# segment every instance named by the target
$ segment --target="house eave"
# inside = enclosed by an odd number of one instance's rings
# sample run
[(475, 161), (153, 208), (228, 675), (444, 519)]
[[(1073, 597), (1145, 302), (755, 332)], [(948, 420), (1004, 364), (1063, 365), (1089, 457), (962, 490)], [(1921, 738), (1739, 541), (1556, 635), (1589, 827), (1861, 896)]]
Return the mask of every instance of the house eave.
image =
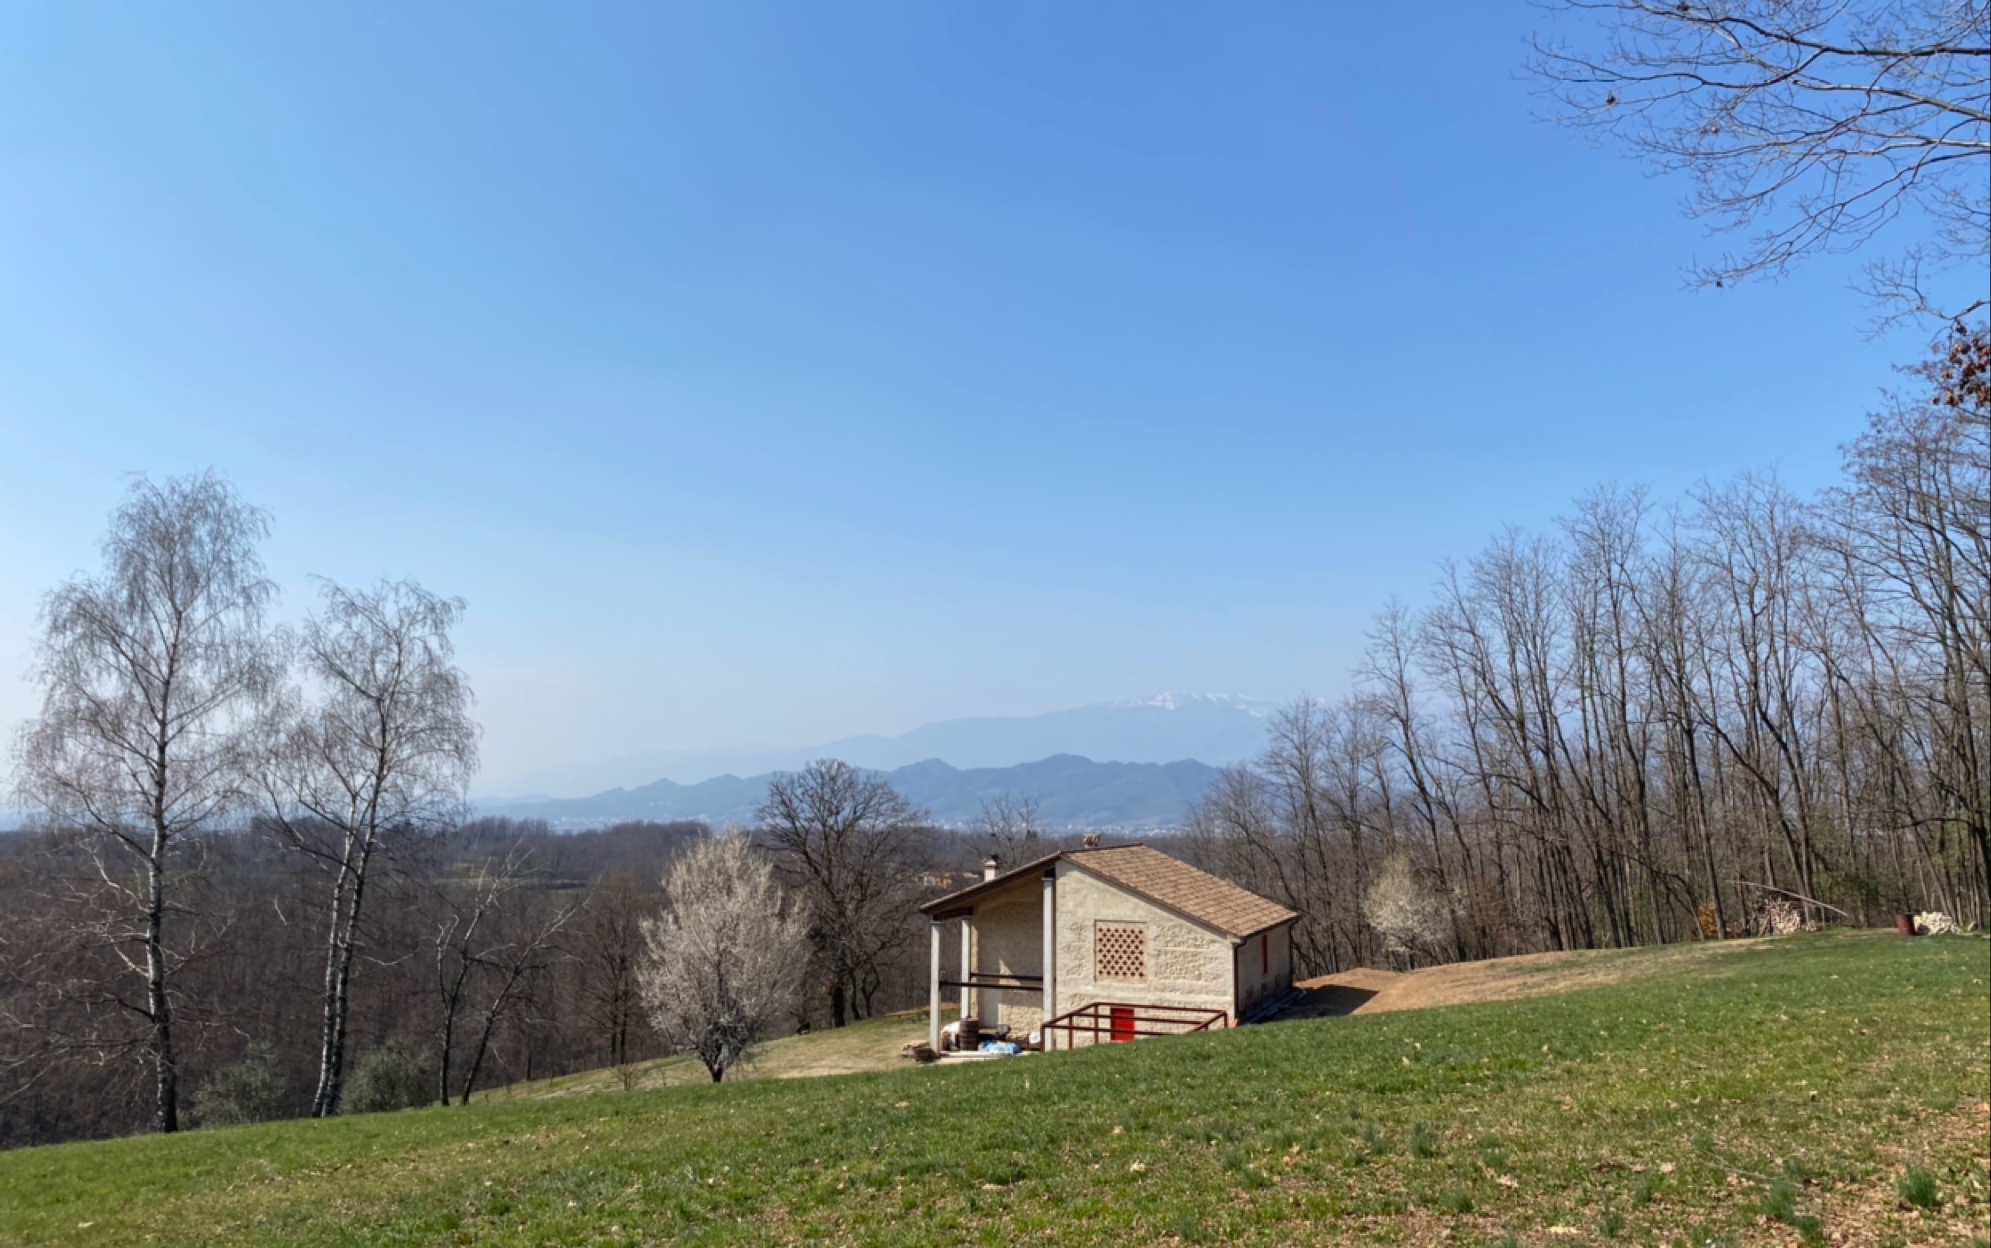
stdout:
[(985, 898), (1046, 874), (1065, 853), (1058, 851), (1027, 863), (1000, 874), (920, 905), (918, 910), (936, 922), (972, 915), (976, 903)]

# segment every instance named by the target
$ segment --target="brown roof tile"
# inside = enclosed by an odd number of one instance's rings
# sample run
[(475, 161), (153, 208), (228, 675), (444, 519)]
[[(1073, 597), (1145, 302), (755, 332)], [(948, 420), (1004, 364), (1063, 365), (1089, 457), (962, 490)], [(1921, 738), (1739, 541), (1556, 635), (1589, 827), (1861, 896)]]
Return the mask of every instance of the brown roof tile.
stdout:
[(1072, 850), (1051, 854), (922, 905), (919, 909), (935, 917), (964, 911), (982, 897), (1004, 889), (1062, 859), (1092, 875), (1153, 902), (1190, 920), (1237, 941), (1299, 918), (1295, 912), (1243, 888), (1144, 845), (1137, 844), (1094, 849)]
[(1143, 844), (1066, 852), (1064, 856), (1074, 866), (1234, 939), (1241, 939), (1299, 918), (1294, 911)]

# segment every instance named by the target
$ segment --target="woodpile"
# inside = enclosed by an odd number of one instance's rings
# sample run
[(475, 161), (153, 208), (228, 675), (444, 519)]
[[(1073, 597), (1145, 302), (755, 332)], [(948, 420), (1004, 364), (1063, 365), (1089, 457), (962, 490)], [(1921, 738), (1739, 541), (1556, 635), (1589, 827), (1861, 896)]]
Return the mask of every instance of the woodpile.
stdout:
[(1757, 923), (1758, 934), (1764, 936), (1782, 936), (1806, 930), (1810, 927), (1797, 903), (1783, 898), (1770, 898), (1764, 902), (1758, 914)]

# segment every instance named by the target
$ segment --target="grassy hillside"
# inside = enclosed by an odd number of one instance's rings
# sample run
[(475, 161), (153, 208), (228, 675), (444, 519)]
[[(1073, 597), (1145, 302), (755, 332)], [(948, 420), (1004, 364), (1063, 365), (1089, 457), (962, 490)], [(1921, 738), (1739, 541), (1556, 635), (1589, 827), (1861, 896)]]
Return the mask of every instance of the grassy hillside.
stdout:
[[(777, 1039), (762, 1047), (749, 1066), (728, 1076), (732, 1080), (801, 1078), (895, 1070), (907, 1065), (900, 1051), (908, 1043), (925, 1040), (929, 1033), (927, 1012), (923, 1009), (850, 1024), (845, 1028)], [(709, 1074), (700, 1062), (687, 1056), (633, 1064), (625, 1069), (605, 1069), (502, 1087), (473, 1095), (473, 1103), (501, 1103), (513, 1100), (631, 1092), (710, 1083)], [(950, 1022), (959, 1012), (948, 1006), (943, 1015)]]
[(1654, 973), (1566, 995), (1312, 1021), (959, 1068), (499, 1101), (473, 1107), (65, 1146), (0, 1155), (0, 1242), (288, 1244), (1080, 1244), (1967, 1244), (1985, 1241), (1991, 1101), (1991, 941), (1842, 934), (1764, 942), (1708, 959), (1657, 954)]

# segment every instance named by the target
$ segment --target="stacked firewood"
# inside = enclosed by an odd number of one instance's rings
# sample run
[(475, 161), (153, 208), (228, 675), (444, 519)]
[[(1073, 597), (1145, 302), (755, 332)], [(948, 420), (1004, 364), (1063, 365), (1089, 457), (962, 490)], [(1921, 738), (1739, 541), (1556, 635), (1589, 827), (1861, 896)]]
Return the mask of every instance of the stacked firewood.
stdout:
[(1763, 902), (1757, 916), (1757, 934), (1764, 936), (1781, 936), (1807, 930), (1808, 925), (1801, 909), (1797, 903), (1783, 898), (1769, 898)]

